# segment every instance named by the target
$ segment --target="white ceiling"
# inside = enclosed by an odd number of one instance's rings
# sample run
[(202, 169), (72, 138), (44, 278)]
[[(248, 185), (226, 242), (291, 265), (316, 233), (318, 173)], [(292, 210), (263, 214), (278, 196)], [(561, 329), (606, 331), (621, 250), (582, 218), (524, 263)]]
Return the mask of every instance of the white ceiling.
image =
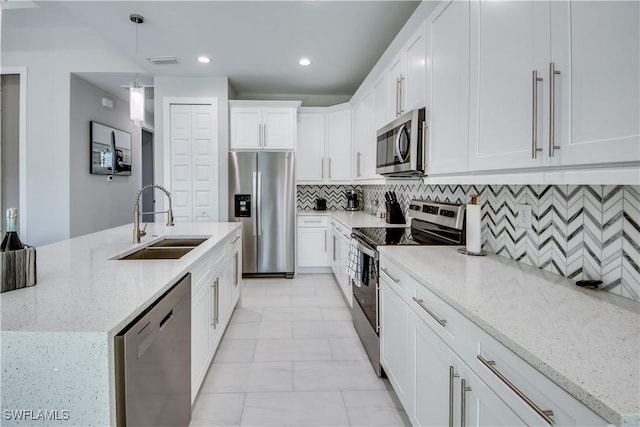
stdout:
[[(281, 99), (283, 95), (305, 95), (305, 105), (325, 105), (328, 99), (349, 99), (418, 5), (419, 1), (236, 1), (59, 1), (37, 2), (40, 8), (24, 10), (19, 14), (4, 13), (2, 24), (38, 26), (87, 26), (93, 28), (124, 54), (135, 57), (135, 25), (128, 19), (131, 12), (145, 16), (145, 22), (138, 27), (138, 62), (148, 76), (197, 76), (228, 77), (239, 98)], [(92, 76), (85, 73), (83, 77), (105, 88), (121, 82), (116, 76), (98, 73)], [(176, 56), (181, 63), (175, 65), (152, 65), (145, 58), (155, 56)], [(311, 66), (304, 68), (297, 63), (302, 56), (312, 59)], [(211, 64), (200, 64), (195, 59), (200, 55), (211, 56)]]

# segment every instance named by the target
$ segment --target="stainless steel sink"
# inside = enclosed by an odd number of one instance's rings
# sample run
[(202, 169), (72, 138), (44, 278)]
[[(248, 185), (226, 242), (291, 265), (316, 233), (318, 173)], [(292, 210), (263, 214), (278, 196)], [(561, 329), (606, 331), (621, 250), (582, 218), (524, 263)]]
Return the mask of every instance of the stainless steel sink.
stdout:
[(111, 259), (120, 260), (164, 260), (179, 259), (198, 246), (206, 241), (211, 236), (197, 237), (169, 237), (167, 236), (145, 247), (141, 248), (134, 252), (116, 256)]
[(207, 240), (207, 237), (203, 238), (189, 238), (167, 237), (159, 241), (148, 246), (149, 248), (166, 247), (195, 247), (201, 244)]
[(175, 259), (179, 259), (195, 248), (196, 247), (146, 247), (123, 257), (117, 258), (120, 260), (152, 260)]

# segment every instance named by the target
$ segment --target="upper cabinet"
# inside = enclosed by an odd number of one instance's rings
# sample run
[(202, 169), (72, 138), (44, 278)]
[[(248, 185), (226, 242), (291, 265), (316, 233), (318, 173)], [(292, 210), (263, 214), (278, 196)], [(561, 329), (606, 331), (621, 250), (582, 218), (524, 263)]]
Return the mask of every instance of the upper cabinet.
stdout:
[(469, 85), (464, 83), (469, 82), (469, 3), (465, 1), (442, 2), (427, 21), (427, 56), (430, 65), (427, 69), (428, 117), (427, 166), (427, 174), (467, 171), (467, 163), (469, 119)]
[(301, 108), (298, 117), (298, 141), (296, 153), (297, 161), (297, 180), (298, 184), (343, 183), (349, 183), (351, 179), (351, 138), (352, 134), (351, 111), (349, 104), (345, 103), (336, 106), (324, 108)]
[(387, 85), (388, 89), (387, 102), (388, 114), (386, 123), (413, 109), (424, 107), (425, 103), (425, 80), (426, 58), (426, 42), (425, 25), (421, 25), (419, 29), (404, 46), (396, 57), (392, 60), (387, 72)]
[(300, 105), (300, 101), (229, 101), (230, 109), (230, 150), (294, 150), (296, 143), (296, 115), (297, 109)]
[[(640, 3), (636, 1), (581, 1), (561, 2), (551, 1), (551, 47), (550, 58), (559, 74), (555, 75), (555, 92), (552, 100), (554, 118), (548, 128), (555, 140), (554, 144), (545, 139), (544, 154), (550, 156), (552, 165), (573, 165), (597, 163), (640, 161)], [(546, 64), (545, 77), (549, 77), (549, 64)], [(548, 85), (545, 96), (551, 96)], [(557, 145), (559, 149), (553, 149), (551, 145)]]
[(480, 1), (471, 2), (471, 104), (471, 127), (469, 149), (469, 170), (488, 170), (551, 166), (600, 164), (640, 160), (640, 118), (639, 97), (640, 65), (639, 2), (556, 2)]
[[(375, 119), (376, 97), (378, 94), (375, 89), (366, 94), (353, 108), (353, 129), (354, 163), (353, 168), (355, 180), (368, 180), (381, 178), (376, 172), (376, 133), (378, 128), (383, 126), (376, 126)], [(385, 89), (382, 79), (378, 87)], [(383, 96), (386, 92), (382, 91)]]

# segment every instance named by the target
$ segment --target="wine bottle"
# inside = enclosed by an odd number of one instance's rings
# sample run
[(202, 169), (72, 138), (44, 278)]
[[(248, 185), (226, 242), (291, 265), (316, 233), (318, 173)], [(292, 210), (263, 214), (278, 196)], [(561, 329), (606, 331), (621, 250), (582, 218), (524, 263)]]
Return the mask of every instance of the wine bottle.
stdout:
[(18, 236), (16, 229), (17, 221), (17, 208), (9, 208), (6, 212), (6, 216), (7, 230), (5, 235), (0, 246), (0, 252), (4, 252), (18, 250), (25, 248)]

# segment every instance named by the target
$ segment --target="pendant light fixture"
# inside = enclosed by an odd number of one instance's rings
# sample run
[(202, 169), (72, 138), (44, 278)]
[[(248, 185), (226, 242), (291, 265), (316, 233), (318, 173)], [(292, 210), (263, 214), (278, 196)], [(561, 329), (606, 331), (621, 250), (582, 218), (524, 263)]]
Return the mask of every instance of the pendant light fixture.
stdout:
[[(140, 82), (138, 73), (136, 73), (136, 80), (129, 83), (130, 118), (134, 123), (136, 125), (140, 125), (144, 123), (145, 119), (145, 87)], [(138, 14), (130, 14), (130, 21), (136, 24), (135, 49), (135, 54), (136, 60), (138, 55), (138, 25), (144, 23), (144, 17)]]

